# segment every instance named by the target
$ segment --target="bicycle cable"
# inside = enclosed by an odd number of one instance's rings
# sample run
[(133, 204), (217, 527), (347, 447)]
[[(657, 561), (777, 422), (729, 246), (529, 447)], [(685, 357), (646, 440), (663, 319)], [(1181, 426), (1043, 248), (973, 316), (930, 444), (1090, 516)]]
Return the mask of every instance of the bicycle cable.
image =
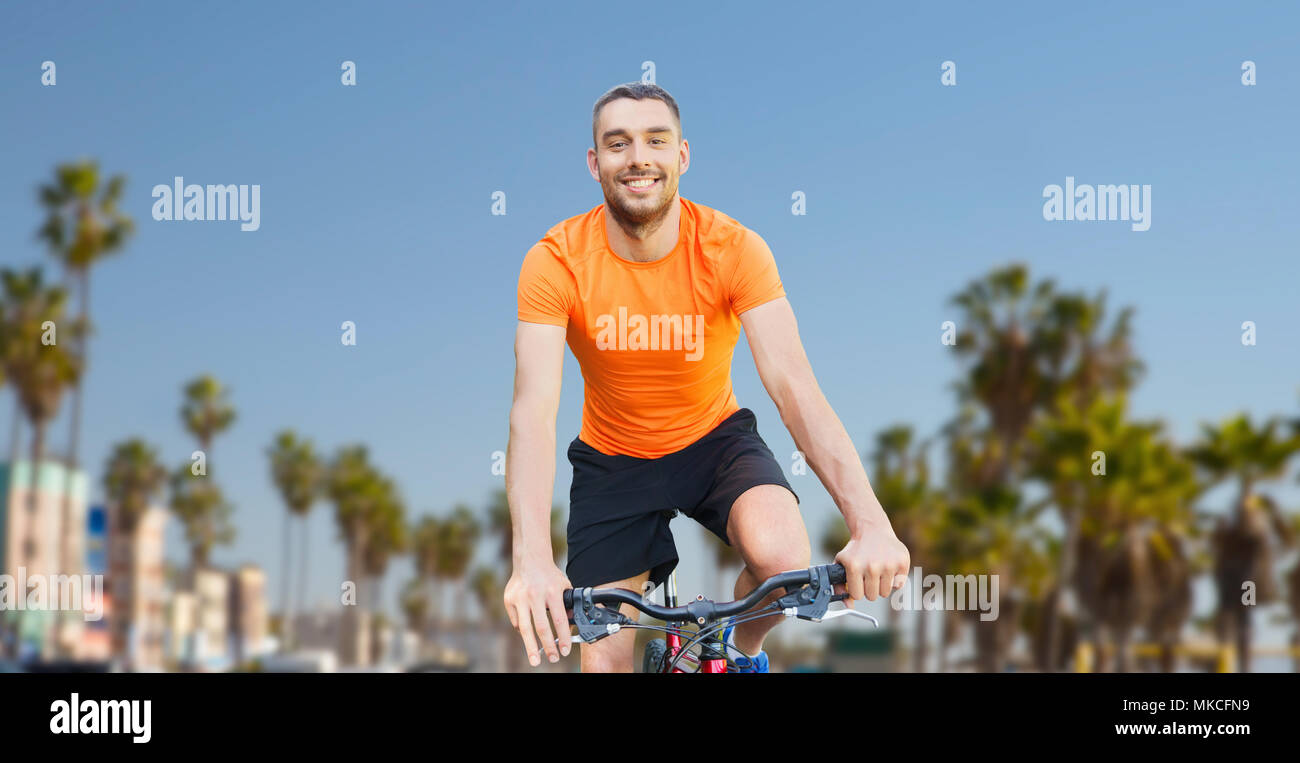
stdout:
[[(742, 615), (731, 618), (731, 622), (725, 619), (704, 627), (691, 639), (682, 646), (663, 672), (670, 673), (691, 647), (700, 642), (706, 637), (715, 634), (729, 625), (734, 626), (762, 618), (783, 614), (778, 602), (774, 602), (757, 610), (752, 610), (746, 615)], [(723, 643), (724, 660), (726, 656), (726, 649), (731, 648), (740, 653), (747, 659), (753, 659), (747, 654), (734, 646)], [(774, 611), (764, 611), (769, 609)]]

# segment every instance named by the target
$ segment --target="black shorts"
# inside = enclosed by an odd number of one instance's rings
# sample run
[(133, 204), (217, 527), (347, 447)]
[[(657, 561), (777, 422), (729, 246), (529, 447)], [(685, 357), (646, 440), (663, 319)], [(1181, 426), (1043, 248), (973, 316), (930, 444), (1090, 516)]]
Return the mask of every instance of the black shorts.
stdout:
[(773, 454), (758, 434), (754, 413), (743, 407), (693, 444), (657, 459), (603, 454), (576, 437), (566, 451), (573, 468), (567, 536), (568, 558), (566, 573), (574, 587), (597, 586), (633, 577), (650, 569), (656, 587), (666, 581), (679, 559), (669, 524), (678, 511), (696, 520), (730, 546), (726, 524), (734, 501), (750, 487), (767, 484), (782, 485), (794, 494)]

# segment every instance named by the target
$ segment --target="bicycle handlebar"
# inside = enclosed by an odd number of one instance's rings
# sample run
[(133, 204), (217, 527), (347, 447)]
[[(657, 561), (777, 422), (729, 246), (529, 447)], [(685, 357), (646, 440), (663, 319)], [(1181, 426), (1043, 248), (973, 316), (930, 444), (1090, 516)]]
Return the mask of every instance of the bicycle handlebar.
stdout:
[(566, 610), (572, 610), (575, 593), (590, 589), (591, 601), (596, 604), (630, 604), (645, 614), (665, 622), (699, 622), (701, 617), (712, 620), (730, 617), (744, 613), (751, 609), (777, 588), (797, 588), (815, 582), (820, 572), (824, 569), (831, 584), (843, 584), (846, 578), (844, 567), (837, 563), (781, 573), (765, 580), (753, 591), (742, 599), (719, 603), (706, 599), (693, 601), (685, 606), (673, 607), (663, 607), (644, 600), (642, 596), (626, 589), (617, 588), (589, 589), (564, 589), (563, 602)]

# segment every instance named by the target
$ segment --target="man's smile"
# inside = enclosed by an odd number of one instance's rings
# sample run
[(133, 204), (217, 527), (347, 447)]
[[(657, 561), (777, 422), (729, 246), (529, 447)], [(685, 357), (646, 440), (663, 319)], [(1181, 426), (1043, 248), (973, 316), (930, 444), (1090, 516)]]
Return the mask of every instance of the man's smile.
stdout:
[(624, 186), (634, 193), (644, 193), (650, 189), (656, 187), (660, 179), (651, 177), (638, 177), (625, 179), (621, 182)]

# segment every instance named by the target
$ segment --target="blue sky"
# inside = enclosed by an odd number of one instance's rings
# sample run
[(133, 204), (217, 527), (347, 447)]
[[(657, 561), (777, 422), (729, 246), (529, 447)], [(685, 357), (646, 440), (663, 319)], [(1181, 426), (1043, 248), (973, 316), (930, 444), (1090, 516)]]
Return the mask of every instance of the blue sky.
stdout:
[[(433, 4), (226, 4), (51, 4), (7, 8), (0, 29), (0, 264), (49, 262), (33, 237), (40, 220), (33, 189), (60, 162), (87, 155), (129, 178), (126, 206), (139, 230), (122, 255), (94, 271), (92, 307), (97, 330), (87, 388), (83, 457), (97, 480), (112, 442), (142, 435), (178, 464), (194, 449), (176, 417), (183, 382), (206, 371), (230, 385), (240, 418), (210, 453), (212, 469), (236, 505), (239, 541), (214, 559), (267, 566), (278, 597), (281, 511), (263, 454), (275, 431), (292, 426), (326, 450), (359, 440), (400, 484), (412, 514), (445, 512), (458, 500), (479, 506), (502, 479), (491, 474), (491, 452), (504, 449), (512, 382), (515, 282), (523, 253), (553, 224), (603, 201), (585, 166), (592, 103), (608, 86), (641, 78), (643, 60), (655, 61), (656, 80), (678, 99), (693, 158), (681, 194), (727, 213), (761, 234), (773, 249), (820, 384), (861, 450), (877, 430), (901, 420), (931, 434), (952, 414), (956, 362), (939, 341), (940, 323), (958, 317), (945, 300), (973, 278), (1015, 259), (1070, 289), (1108, 289), (1112, 306), (1135, 305), (1135, 343), (1149, 370), (1132, 399), (1136, 415), (1163, 418), (1181, 440), (1201, 423), (1242, 409), (1257, 416), (1300, 413), (1300, 311), (1296, 310), (1300, 78), (1295, 6), (1198, 4), (1156, 11), (1107, 2), (1047, 12), (1041, 4), (820, 5), (815, 12), (783, 4), (481, 5), (448, 12)], [(178, 175), (193, 183), (261, 184), (261, 230), (243, 233), (236, 222), (154, 222), (149, 189)], [(1041, 189), (1069, 176), (1080, 183), (1152, 185), (1152, 229), (1134, 233), (1122, 222), (1044, 222)], [(788, 468), (793, 445), (758, 381), (742, 338), (734, 369), (738, 400), (757, 412), (761, 432)], [(327, 504), (312, 516), (313, 597), (334, 593), (343, 563)], [(567, 504), (569, 468), (562, 451), (579, 427), (582, 377), (568, 355), (558, 437), (557, 501)], [(710, 585), (696, 528), (679, 519), (683, 589)], [(814, 539), (835, 514), (830, 499), (812, 476), (794, 477)], [(357, 62), (357, 86), (339, 84), (341, 61)], [(39, 85), (43, 60), (56, 61), (57, 86)], [(956, 62), (957, 86), (940, 86), (940, 63)], [(342, 321), (358, 324), (356, 347), (339, 344)], [(1258, 86), (1240, 84), (1242, 61), (1256, 61)], [(1241, 346), (1242, 321), (1257, 322), (1258, 345)], [(789, 214), (793, 191), (807, 193), (807, 216)], [(506, 191), (508, 215), (491, 216), (491, 194)], [(386, 585), (390, 592), (410, 574), (400, 563)], [(9, 400), (0, 403), (0, 431), (8, 433)], [(184, 558), (177, 531), (168, 553)]]

